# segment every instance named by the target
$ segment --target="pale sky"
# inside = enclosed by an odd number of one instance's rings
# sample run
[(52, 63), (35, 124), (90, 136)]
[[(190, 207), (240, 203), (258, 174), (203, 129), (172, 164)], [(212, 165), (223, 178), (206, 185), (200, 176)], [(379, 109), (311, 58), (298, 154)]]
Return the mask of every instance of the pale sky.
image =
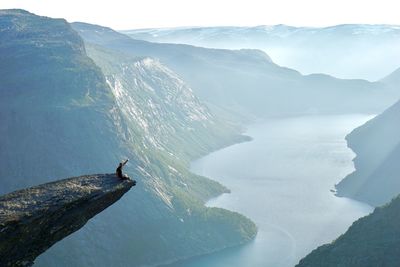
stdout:
[(39, 15), (66, 18), (69, 22), (81, 21), (108, 26), (118, 30), (140, 28), (190, 26), (248, 26), (282, 24), (297, 26), (328, 26), (349, 23), (387, 24), (400, 24), (399, 6), (399, 0), (380, 0), (376, 1), (366, 0), (277, 0), (273, 1), (265, 0), (145, 0), (138, 1), (118, 0), (35, 0), (0, 0), (0, 9), (11, 8), (22, 8)]

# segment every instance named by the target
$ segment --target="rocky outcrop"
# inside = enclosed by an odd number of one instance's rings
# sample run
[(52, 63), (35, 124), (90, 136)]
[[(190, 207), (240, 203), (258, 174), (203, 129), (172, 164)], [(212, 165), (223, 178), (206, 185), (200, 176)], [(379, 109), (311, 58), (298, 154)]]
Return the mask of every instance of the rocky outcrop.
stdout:
[(131, 180), (120, 180), (113, 174), (100, 174), (96, 175), (89, 175), (71, 178), (45, 184), (13, 192), (0, 197), (0, 266), (31, 266), (36, 257), (60, 240), (81, 228), (90, 219), (120, 199), (136, 183)]
[[(212, 115), (194, 95), (179, 77), (154, 60), (133, 60), (122, 55), (122, 60), (107, 51), (98, 55), (95, 62), (87, 56), (88, 51), (81, 39), (65, 20), (41, 17), (22, 10), (1, 10), (0, 18), (0, 195), (17, 190), (52, 181), (56, 177), (73, 177), (85, 173), (105, 173), (116, 168), (114, 164), (124, 158), (131, 159), (124, 170), (141, 183), (134, 194), (128, 194), (114, 205), (91, 220), (85, 227), (54, 245), (34, 261), (39, 266), (70, 267), (149, 266), (211, 252), (248, 241), (255, 236), (256, 227), (250, 220), (238, 214), (220, 209), (204, 207), (205, 201), (228, 191), (222, 185), (189, 172), (189, 160), (233, 141), (224, 137), (238, 134), (234, 129), (224, 128), (224, 120), (214, 120)], [(207, 120), (202, 120), (198, 115), (203, 115), (207, 110)], [(99, 56), (106, 64), (101, 65)]]

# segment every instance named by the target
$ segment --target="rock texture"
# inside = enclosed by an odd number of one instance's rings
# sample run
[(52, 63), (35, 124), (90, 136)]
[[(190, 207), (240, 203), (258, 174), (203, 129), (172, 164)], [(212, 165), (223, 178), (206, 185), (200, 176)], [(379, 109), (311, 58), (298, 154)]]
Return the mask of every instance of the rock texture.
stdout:
[(90, 219), (117, 201), (135, 184), (131, 179), (122, 181), (113, 174), (99, 174), (71, 178), (49, 183), (10, 193), (0, 197), (0, 266), (30, 266), (38, 255), (42, 253), (55, 243), (81, 228)]
[(236, 136), (238, 132), (228, 127), (205, 107), (182, 80), (156, 60), (132, 59), (105, 51), (97, 51), (96, 62), (87, 55), (88, 51), (96, 52), (84, 46), (84, 42), (65, 20), (41, 17), (22, 10), (0, 10), (0, 195), (17, 190), (52, 181), (56, 177), (73, 177), (85, 173), (105, 173), (116, 168), (116, 163), (125, 158), (131, 159), (124, 170), (141, 184), (133, 194), (128, 194), (114, 205), (89, 221), (85, 227), (54, 245), (34, 261), (39, 266), (51, 266), (64, 267), (77, 266), (94, 267), (155, 265), (210, 252), (246, 242), (256, 235), (256, 227), (250, 220), (238, 214), (220, 209), (204, 207), (205, 201), (227, 191), (222, 185), (189, 172), (188, 163), (191, 159), (228, 143), (232, 143), (230, 136)]

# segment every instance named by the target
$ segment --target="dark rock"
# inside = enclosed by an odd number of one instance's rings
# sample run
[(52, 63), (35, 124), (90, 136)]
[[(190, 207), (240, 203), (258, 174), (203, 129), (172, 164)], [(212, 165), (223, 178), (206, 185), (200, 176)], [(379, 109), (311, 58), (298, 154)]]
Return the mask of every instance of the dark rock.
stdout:
[(96, 174), (70, 178), (37, 186), (22, 190), (16, 191), (0, 197), (0, 266), (31, 266), (36, 257), (60, 240), (81, 228), (90, 219), (121, 198), (136, 182), (131, 180), (120, 180), (113, 174)]
[[(182, 79), (156, 60), (136, 60), (114, 51), (87, 49), (80, 37), (65, 20), (54, 19), (38, 16), (19, 10), (2, 10), (0, 17), (0, 195), (51, 181), (56, 177), (73, 177), (85, 173), (103, 173), (116, 169), (116, 163), (125, 157), (130, 159), (125, 171), (140, 183), (140, 187), (88, 223), (85, 227), (54, 245), (34, 261), (39, 266), (69, 267), (74, 266), (97, 267), (122, 266), (150, 266), (211, 252), (248, 241), (256, 235), (256, 227), (248, 218), (225, 210), (205, 207), (204, 203), (209, 199), (227, 191), (221, 184), (188, 172), (190, 160), (236, 140), (236, 130), (223, 120), (218, 119), (201, 103)], [(85, 51), (98, 52), (97, 63), (88, 57)]]

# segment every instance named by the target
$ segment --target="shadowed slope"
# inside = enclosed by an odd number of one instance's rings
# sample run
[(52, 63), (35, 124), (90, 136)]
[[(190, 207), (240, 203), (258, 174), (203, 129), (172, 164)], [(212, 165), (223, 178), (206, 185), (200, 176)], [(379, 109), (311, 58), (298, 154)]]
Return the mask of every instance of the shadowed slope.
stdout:
[[(124, 170), (140, 184), (134, 193), (126, 195), (123, 199), (88, 222), (85, 227), (54, 245), (34, 261), (39, 266), (130, 266), (153, 265), (210, 252), (250, 240), (256, 234), (256, 227), (250, 220), (236, 213), (204, 206), (205, 201), (227, 191), (222, 185), (189, 172), (188, 163), (192, 156), (206, 153), (226, 143), (224, 136), (235, 135), (234, 129), (219, 133), (208, 126), (213, 125), (220, 126), (214, 118), (196, 98), (187, 86), (157, 62), (135, 61), (122, 65), (112, 55), (104, 54), (104, 59), (112, 61), (113, 65), (98, 66), (87, 54), (87, 49), (79, 36), (65, 20), (40, 17), (22, 10), (1, 10), (0, 17), (0, 57), (0, 158), (0, 194), (51, 181), (59, 177), (73, 177), (85, 173), (106, 173), (115, 169), (117, 162), (124, 158), (131, 159)], [(113, 67), (107, 75), (100, 68)], [(199, 114), (207, 116), (207, 125)], [(140, 84), (133, 83), (136, 76)], [(126, 65), (128, 71), (123, 72)]]
[(382, 266), (390, 267), (399, 266), (400, 258), (399, 248), (400, 246), (400, 230), (399, 226), (400, 218), (400, 198), (398, 197), (388, 205), (378, 208), (371, 214), (354, 222), (347, 232), (330, 244), (323, 245), (301, 260), (297, 267), (318, 267), (322, 266), (327, 267), (367, 267)]

